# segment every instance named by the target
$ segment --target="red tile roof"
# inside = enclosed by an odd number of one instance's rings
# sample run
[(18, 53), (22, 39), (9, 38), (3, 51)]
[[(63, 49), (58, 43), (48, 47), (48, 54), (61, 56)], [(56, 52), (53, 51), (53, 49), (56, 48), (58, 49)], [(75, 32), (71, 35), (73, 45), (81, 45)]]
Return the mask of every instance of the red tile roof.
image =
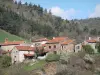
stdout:
[(38, 39), (31, 41), (34, 42), (39, 42), (44, 41), (48, 41), (48, 39), (46, 38), (40, 38), (42, 39)]
[(87, 40), (88, 43), (96, 43), (96, 40)]
[(62, 45), (66, 45), (71, 43), (75, 41), (73, 40), (68, 40), (66, 41), (61, 43)]
[(68, 39), (68, 37), (57, 37), (53, 38), (53, 39), (48, 41), (47, 43), (58, 43)]
[(31, 57), (29, 56), (34, 56), (34, 54), (24, 54), (24, 56)]
[(0, 44), (1, 45), (18, 45), (24, 43), (24, 41), (7, 41), (5, 42)]
[(31, 51), (35, 50), (35, 47), (25, 46), (14, 46), (20, 51)]

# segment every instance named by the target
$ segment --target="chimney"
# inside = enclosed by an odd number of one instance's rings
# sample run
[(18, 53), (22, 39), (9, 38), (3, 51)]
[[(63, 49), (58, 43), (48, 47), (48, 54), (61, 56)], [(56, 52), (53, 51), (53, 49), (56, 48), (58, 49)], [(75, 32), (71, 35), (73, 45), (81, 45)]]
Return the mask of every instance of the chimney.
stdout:
[(89, 41), (90, 40), (93, 38), (89, 37)]
[(55, 37), (52, 38), (55, 39)]
[(6, 38), (5, 41), (5, 43), (8, 42), (8, 38)]

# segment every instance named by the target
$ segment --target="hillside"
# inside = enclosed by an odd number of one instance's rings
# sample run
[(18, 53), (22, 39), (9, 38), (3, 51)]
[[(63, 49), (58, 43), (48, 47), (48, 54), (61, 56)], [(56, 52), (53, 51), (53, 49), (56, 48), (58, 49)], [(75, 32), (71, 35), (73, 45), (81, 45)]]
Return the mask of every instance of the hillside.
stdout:
[[(81, 53), (73, 54), (71, 55), (69, 59), (68, 56), (65, 56), (66, 58), (62, 60), (50, 62), (47, 63), (46, 61), (45, 64), (43, 65), (44, 62), (43, 61), (45, 61), (46, 60), (42, 60), (42, 61), (42, 65), (41, 68), (35, 69), (33, 68), (36, 67), (38, 65), (40, 66), (41, 64), (39, 63), (37, 63), (33, 64), (33, 62), (30, 62), (34, 65), (28, 65), (30, 64), (28, 63), (29, 64), (21, 63), (17, 64), (19, 65), (12, 65), (11, 67), (5, 68), (1, 68), (0, 66), (0, 75), (7, 75), (5, 74), (10, 75), (100, 75), (100, 54), (89, 55), (84, 53), (85, 52), (79, 52)], [(23, 68), (23, 67), (27, 66), (28, 66), (27, 70)], [(0, 60), (2, 60), (1, 57)], [(37, 64), (36, 66), (35, 64), (36, 64)]]
[(72, 38), (74, 38), (79, 42), (84, 40), (85, 38), (85, 36), (99, 36), (100, 34), (100, 29), (99, 31), (100, 25), (100, 18), (85, 19), (77, 20), (78, 19), (74, 20), (67, 20), (67, 19), (65, 20), (60, 17), (59, 17), (52, 15), (51, 11), (47, 12), (47, 9), (42, 8), (40, 5), (30, 4), (32, 3), (28, 4), (28, 3), (23, 4), (20, 2), (15, 2), (15, 3), (11, 0), (0, 0), (0, 28), (12, 34), (22, 37), (26, 39), (31, 39), (35, 37), (46, 37), (50, 38), (56, 36), (68, 36)]
[(0, 42), (4, 42), (5, 38), (7, 38), (11, 41), (18, 40), (23, 40), (23, 39), (15, 35), (13, 35), (1, 29), (0, 30)]

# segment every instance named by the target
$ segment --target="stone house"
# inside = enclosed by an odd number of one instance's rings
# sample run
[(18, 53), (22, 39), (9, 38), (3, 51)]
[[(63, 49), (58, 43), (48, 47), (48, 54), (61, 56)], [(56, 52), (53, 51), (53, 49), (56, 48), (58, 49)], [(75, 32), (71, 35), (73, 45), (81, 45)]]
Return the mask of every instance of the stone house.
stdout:
[(23, 62), (25, 59), (32, 59), (34, 57), (34, 53), (35, 47), (25, 46), (15, 46), (12, 50), (11, 52), (12, 64), (17, 63)]
[(61, 43), (61, 52), (65, 53), (74, 52), (74, 40), (66, 40), (66, 41)]
[(8, 41), (8, 39), (5, 39), (5, 42), (0, 44), (0, 48), (4, 51), (10, 53), (11, 50), (16, 46), (18, 46), (25, 43), (25, 41)]
[(74, 42), (73, 44), (74, 40), (72, 40), (67, 37), (54, 37), (53, 39), (48, 41), (46, 44), (45, 50), (48, 52), (53, 52), (51, 51), (55, 52), (59, 53), (57, 54), (64, 52), (74, 52)]
[(97, 53), (96, 45), (98, 41), (99, 42), (100, 41), (99, 37), (94, 37), (96, 38), (89, 37), (89, 39), (84, 41), (84, 45), (89, 45), (93, 48), (95, 53)]
[(44, 44), (47, 43), (48, 39), (46, 38), (42, 38), (40, 39), (32, 40), (32, 42), (35, 46), (39, 46)]
[(53, 39), (48, 41), (46, 44), (46, 48), (44, 48), (48, 51), (56, 51), (61, 49), (61, 44), (59, 43), (64, 42), (65, 39), (66, 41), (67, 37), (53, 37)]
[(75, 47), (74, 52), (77, 53), (81, 51), (82, 51), (82, 43), (78, 43), (80, 44), (76, 44)]

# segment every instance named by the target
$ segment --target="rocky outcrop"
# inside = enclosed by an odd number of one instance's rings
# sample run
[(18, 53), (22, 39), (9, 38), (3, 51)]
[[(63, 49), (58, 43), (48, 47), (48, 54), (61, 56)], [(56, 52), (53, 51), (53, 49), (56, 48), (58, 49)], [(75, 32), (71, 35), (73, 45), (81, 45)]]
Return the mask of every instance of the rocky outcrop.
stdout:
[(57, 71), (57, 63), (55, 62), (51, 62), (49, 63), (46, 65), (45, 65), (43, 69), (44, 69), (45, 75), (55, 75)]
[(90, 55), (86, 54), (84, 55), (80, 54), (82, 55), (76, 54), (72, 56), (68, 59), (64, 59), (57, 62), (50, 62), (45, 65), (41, 71), (38, 71), (37, 75), (99, 75), (100, 73), (100, 55), (96, 56), (97, 55)]
[(83, 59), (84, 59), (85, 62), (89, 64), (91, 64), (95, 63), (95, 60), (88, 54), (86, 54)]

